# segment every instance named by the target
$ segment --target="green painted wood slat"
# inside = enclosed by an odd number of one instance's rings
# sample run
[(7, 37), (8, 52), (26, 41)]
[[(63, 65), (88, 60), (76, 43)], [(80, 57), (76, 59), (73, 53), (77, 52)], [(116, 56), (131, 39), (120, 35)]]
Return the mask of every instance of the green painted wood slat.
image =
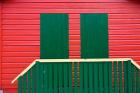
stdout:
[(122, 74), (122, 70), (123, 72), (122, 67), (122, 62), (119, 61), (118, 63), (118, 67), (119, 77), (119, 93), (123, 93), (123, 82), (122, 77), (123, 79)]
[(85, 93), (83, 92), (84, 86), (84, 66), (83, 62), (81, 63), (80, 64), (80, 93)]
[(37, 93), (36, 90), (36, 85), (37, 87), (36, 82), (37, 82), (36, 75), (36, 65), (33, 67), (32, 67), (31, 71), (32, 69), (32, 79), (31, 86), (32, 84), (32, 89), (31, 93)]
[(69, 88), (68, 86), (69, 90), (69, 93), (72, 93), (72, 63), (70, 63), (72, 62), (68, 63), (68, 69), (69, 77), (68, 75), (69, 84)]
[(58, 67), (59, 63), (55, 63), (53, 64), (54, 68), (54, 73), (53, 71), (54, 75), (53, 74), (54, 77), (54, 93), (58, 93)]
[(128, 93), (128, 65), (127, 61), (124, 61), (124, 93)]
[(83, 65), (84, 63), (84, 93), (88, 93), (88, 63), (84, 62)]
[(112, 83), (112, 62), (109, 62), (108, 65), (109, 67), (108, 68), (109, 76), (108, 74), (109, 78), (108, 77), (109, 81), (108, 79), (109, 82), (109, 93), (113, 93), (112, 90), (113, 90)]
[(98, 88), (99, 92), (99, 93), (103, 93), (103, 63), (99, 62), (98, 64), (99, 68), (98, 66), (99, 71), (98, 76), (99, 74), (99, 90)]
[(27, 93), (31, 93), (32, 89), (31, 88), (31, 71), (30, 69), (27, 73)]
[(63, 68), (62, 70), (63, 64), (61, 62), (58, 67), (59, 79), (59, 88), (58, 86), (59, 90), (59, 93), (63, 93), (63, 87), (62, 89), (63, 83), (63, 78), (62, 74), (63, 72)]
[(118, 79), (117, 68), (117, 62), (112, 63), (114, 64), (114, 93), (118, 93), (118, 80), (117, 77)]
[(108, 74), (109, 76), (108, 66), (108, 62), (103, 62), (103, 69), (104, 81), (103, 79), (104, 83), (104, 93), (109, 93), (109, 78)]
[(140, 71), (137, 67), (136, 69), (136, 93), (139, 93), (140, 91)]
[(99, 83), (98, 85), (99, 79), (98, 80), (99, 77), (98, 76), (99, 72), (98, 67), (98, 63), (94, 63), (94, 68), (93, 66), (94, 72), (93, 76), (94, 78), (94, 82), (93, 80), (94, 84), (93, 82), (94, 86), (94, 93), (98, 93), (99, 87)]
[(22, 84), (23, 80), (22, 82), (22, 77), (21, 75), (18, 79), (18, 93), (23, 93), (23, 88), (22, 90), (23, 82)]
[(136, 93), (136, 79), (135, 66), (133, 64), (131, 68), (132, 74), (132, 89), (133, 93)]
[(49, 63), (48, 65), (49, 75), (48, 73), (49, 82), (48, 80), (49, 86), (48, 84), (49, 88), (48, 91), (49, 89), (49, 93), (52, 93), (53, 91), (53, 73), (52, 75), (53, 71), (53, 68), (52, 63)]
[(40, 93), (41, 86), (40, 83), (40, 74), (39, 76), (40, 72), (40, 63), (38, 62), (36, 62), (36, 93)]
[(68, 93), (68, 68), (67, 70), (68, 66), (68, 63), (67, 62), (62, 64), (64, 64), (64, 70), (63, 68), (64, 74), (64, 93)]
[(128, 66), (127, 64), (128, 68), (127, 66), (128, 70), (127, 68), (128, 72), (127, 70), (128, 74), (128, 93), (132, 93), (133, 92), (132, 89), (132, 84), (131, 71), (131, 61), (129, 61), (131, 60), (127, 61)]
[(78, 68), (78, 63), (76, 62), (74, 62), (74, 93), (78, 93), (78, 69), (77, 66)]
[(49, 69), (48, 71), (49, 67), (48, 69), (48, 63), (45, 63), (44, 66), (44, 93), (48, 93), (49, 87), (49, 83), (48, 85), (49, 81)]
[(89, 73), (88, 71), (89, 81), (89, 93), (93, 93), (93, 64), (95, 63), (90, 62), (88, 63), (89, 67), (89, 71), (88, 69)]

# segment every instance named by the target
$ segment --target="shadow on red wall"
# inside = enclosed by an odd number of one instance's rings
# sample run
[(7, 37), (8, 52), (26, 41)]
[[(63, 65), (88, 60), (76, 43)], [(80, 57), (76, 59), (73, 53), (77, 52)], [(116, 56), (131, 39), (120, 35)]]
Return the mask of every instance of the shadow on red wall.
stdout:
[(140, 4), (140, 0), (126, 0), (133, 3)]

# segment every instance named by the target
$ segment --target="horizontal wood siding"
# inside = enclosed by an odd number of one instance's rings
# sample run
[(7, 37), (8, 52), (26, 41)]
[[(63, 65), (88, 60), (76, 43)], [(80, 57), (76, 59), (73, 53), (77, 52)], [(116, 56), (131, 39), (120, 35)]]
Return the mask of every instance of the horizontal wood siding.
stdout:
[(0, 89), (2, 86), (2, 80), (1, 82), (2, 78), (2, 20), (1, 22), (2, 18), (2, 13), (1, 9), (2, 11), (2, 7), (0, 3)]
[(138, 0), (137, 1), (136, 3), (131, 0), (5, 0), (5, 1), (2, 5), (2, 41), (2, 50), (1, 54), (2, 60), (2, 75), (1, 79), (2, 77), (2, 88), (4, 89), (4, 93), (17, 93), (17, 82), (13, 85), (10, 83), (12, 79), (26, 67), (30, 63), (34, 60), (34, 59), (39, 58), (40, 44), (40, 13), (69, 13), (69, 35), (70, 41), (69, 39), (70, 46), (69, 44), (70, 53), (69, 51), (70, 58), (80, 58), (80, 17), (79, 13), (108, 13), (109, 15), (109, 56), (112, 57), (132, 57), (135, 61), (140, 62), (140, 13), (139, 8), (140, 10), (140, 4)]

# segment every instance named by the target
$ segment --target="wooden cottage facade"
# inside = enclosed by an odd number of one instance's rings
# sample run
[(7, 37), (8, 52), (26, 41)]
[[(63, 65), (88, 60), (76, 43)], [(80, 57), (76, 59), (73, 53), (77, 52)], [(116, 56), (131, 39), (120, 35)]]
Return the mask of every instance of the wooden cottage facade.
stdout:
[(81, 44), (80, 37), (80, 13), (104, 13), (108, 14), (108, 22), (109, 52), (109, 57), (112, 58), (125, 58), (123, 57), (131, 58), (140, 64), (140, 8), (140, 4), (139, 0), (82, 0), (75, 1), (69, 0), (4, 0), (0, 2), (0, 58), (0, 88), (6, 93), (17, 93), (17, 82), (11, 85), (11, 81), (25, 68), (34, 60), (40, 58), (40, 13), (67, 13), (69, 22), (69, 58), (80, 58), (81, 54), (80, 49), (81, 49), (80, 44)]

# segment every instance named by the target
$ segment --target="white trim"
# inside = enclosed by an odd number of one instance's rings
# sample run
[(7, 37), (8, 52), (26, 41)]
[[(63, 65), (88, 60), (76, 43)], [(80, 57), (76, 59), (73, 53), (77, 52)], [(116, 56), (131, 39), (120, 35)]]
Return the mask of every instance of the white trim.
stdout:
[(14, 79), (11, 83), (13, 83), (21, 76), (22, 76), (31, 68), (36, 64), (36, 61), (33, 62), (25, 69)]

